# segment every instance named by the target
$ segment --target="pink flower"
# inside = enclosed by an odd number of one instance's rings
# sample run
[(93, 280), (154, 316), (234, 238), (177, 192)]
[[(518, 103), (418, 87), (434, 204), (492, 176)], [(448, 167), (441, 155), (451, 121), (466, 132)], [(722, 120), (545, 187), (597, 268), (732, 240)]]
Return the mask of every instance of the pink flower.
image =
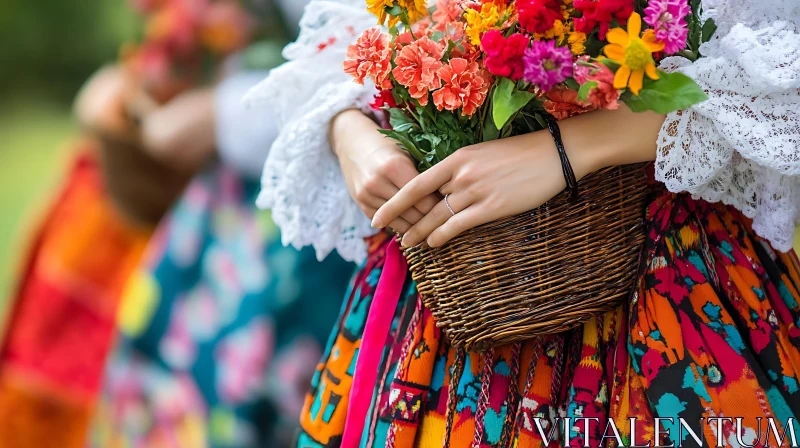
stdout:
[(436, 0), (436, 9), (433, 14), (433, 20), (435, 23), (434, 30), (442, 32), (446, 32), (447, 26), (455, 22), (459, 22), (464, 11), (457, 0)]
[(244, 47), (248, 42), (255, 23), (247, 13), (236, 1), (217, 1), (209, 5), (202, 20), (200, 34), (202, 39), (212, 52), (219, 54), (226, 54)]
[(438, 110), (455, 110), (461, 107), (463, 115), (472, 116), (484, 102), (491, 83), (489, 74), (480, 70), (478, 63), (459, 58), (452, 58), (448, 64), (439, 69), (438, 74), (443, 82), (443, 87), (433, 93), (433, 100)]
[(444, 50), (443, 46), (426, 37), (421, 38), (402, 48), (398, 53), (395, 60), (396, 67), (392, 72), (397, 82), (408, 88), (410, 96), (418, 100), (421, 106), (428, 105), (428, 91), (441, 87), (441, 81), (437, 72), (443, 65), (441, 60)]
[(515, 81), (522, 79), (525, 67), (523, 61), (523, 55), (529, 44), (530, 40), (524, 35), (517, 33), (513, 34), (505, 39), (502, 32), (498, 30), (491, 30), (484, 34), (481, 41), (481, 48), (486, 53), (485, 62), (486, 68), (493, 74), (498, 76), (510, 78)]
[(133, 6), (139, 13), (143, 14), (147, 14), (152, 12), (163, 6), (165, 0), (132, 0), (131, 2)]
[[(585, 65), (576, 64), (574, 68), (574, 78), (580, 84), (584, 84), (590, 81), (595, 82), (597, 86), (589, 91), (587, 96), (587, 100), (594, 109), (609, 109), (614, 110), (618, 108), (619, 91), (613, 87), (614, 73), (606, 66), (602, 64), (596, 64), (593, 68)], [(579, 59), (585, 61), (589, 60), (589, 56), (583, 56)]]
[(207, 8), (206, 2), (200, 2), (193, 4), (182, 1), (174, 1), (165, 4), (163, 8), (156, 10), (148, 19), (146, 27), (146, 39), (151, 42), (164, 47), (174, 59), (185, 58), (190, 58), (196, 49), (197, 39), (197, 30), (201, 19)]
[(391, 67), (391, 60), (392, 52), (389, 35), (382, 33), (379, 28), (374, 27), (364, 31), (355, 44), (348, 47), (344, 64), (344, 72), (354, 77), (359, 84), (363, 84), (366, 78), (370, 78), (380, 89), (390, 89), (393, 85), (388, 78)]
[(464, 10), (459, 1), (457, 0), (436, 0), (436, 6), (432, 16), (435, 23), (439, 24), (442, 23), (446, 23), (460, 20)]
[(686, 0), (650, 0), (648, 6), (644, 11), (645, 14), (644, 21), (656, 31), (656, 39), (665, 43), (664, 53), (673, 54), (683, 50), (686, 46), (686, 42), (688, 34), (687, 22), (684, 18), (692, 12)]
[(524, 73), (524, 79), (529, 82), (540, 87), (541, 91), (548, 91), (571, 76), (572, 72), (572, 53), (567, 47), (557, 47), (554, 40), (547, 41), (534, 41), (529, 49), (525, 50), (524, 58), (523, 58), (525, 66)]
[(430, 37), (433, 31), (431, 27), (432, 24), (427, 16), (412, 25), (411, 31), (406, 30), (398, 35), (395, 40), (396, 48), (398, 49), (402, 48), (402, 46), (411, 44), (416, 40), (424, 36)]

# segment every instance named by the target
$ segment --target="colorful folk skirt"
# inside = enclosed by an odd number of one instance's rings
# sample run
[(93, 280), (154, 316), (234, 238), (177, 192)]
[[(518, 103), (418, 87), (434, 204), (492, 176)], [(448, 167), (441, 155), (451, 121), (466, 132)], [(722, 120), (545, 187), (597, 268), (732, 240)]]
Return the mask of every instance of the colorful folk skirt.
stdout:
[[(800, 329), (800, 265), (794, 253), (779, 253), (752, 232), (749, 220), (730, 207), (693, 200), (688, 196), (658, 191), (646, 209), (646, 241), (637, 285), (626, 305), (593, 319), (575, 330), (479, 352), (465, 352), (449, 346), (418, 299), (413, 282), (406, 275), (398, 282), (386, 276), (398, 272), (399, 252), (395, 242), (386, 236), (373, 237), (367, 262), (357, 274), (307, 396), (297, 447), (454, 447), (629, 446), (660, 442), (686, 446), (777, 446), (790, 443), (791, 428), (800, 436), (795, 417), (800, 416)], [(381, 315), (385, 318), (383, 331), (375, 331)]]
[(113, 341), (118, 300), (128, 277), (138, 264), (150, 235), (150, 230), (137, 227), (125, 220), (112, 202), (101, 173), (93, 141), (82, 142), (65, 183), (34, 235), (30, 251), (26, 255), (23, 275), (10, 299), (11, 309), (0, 355), (0, 447), (21, 448), (59, 447), (63, 448), (82, 447), (100, 388), (106, 358)]
[(279, 232), (266, 213), (257, 211), (254, 204), (260, 186), (257, 181), (245, 180), (234, 171), (216, 164), (195, 178), (161, 224), (148, 247), (143, 265), (134, 273), (124, 293), (120, 315), (120, 338), (109, 362), (102, 396), (91, 432), (90, 446), (108, 448), (287, 447), (292, 443), (307, 387), (335, 319), (355, 267), (333, 254), (320, 264), (312, 247), (299, 251), (281, 244)]

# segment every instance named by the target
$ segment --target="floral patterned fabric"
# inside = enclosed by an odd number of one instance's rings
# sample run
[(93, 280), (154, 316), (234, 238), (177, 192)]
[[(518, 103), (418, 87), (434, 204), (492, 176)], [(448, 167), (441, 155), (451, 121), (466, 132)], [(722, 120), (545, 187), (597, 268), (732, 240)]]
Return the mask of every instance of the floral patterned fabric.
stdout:
[(287, 446), (293, 438), (307, 385), (341, 303), (353, 266), (332, 255), (319, 265), (312, 250), (299, 251), (281, 246), (278, 232), (267, 216), (252, 207), (258, 188), (257, 183), (245, 181), (224, 167), (216, 167), (195, 179), (154, 237), (143, 268), (133, 275), (124, 296), (120, 315), (121, 341), (107, 368), (104, 394), (97, 413), (91, 445), (107, 447), (208, 447)]
[[(800, 393), (797, 386), (800, 351), (797, 324), (800, 313), (800, 265), (794, 253), (780, 253), (752, 233), (750, 221), (731, 207), (692, 200), (689, 196), (658, 192), (646, 210), (647, 234), (638, 282), (630, 301), (616, 310), (594, 318), (575, 330), (480, 352), (465, 352), (449, 346), (418, 299), (410, 280), (403, 286), (405, 299), (398, 304), (360, 447), (545, 447), (543, 436), (555, 441), (548, 446), (615, 446), (655, 442), (654, 417), (682, 418), (693, 426), (697, 439), (685, 430), (680, 438), (677, 423), (663, 422), (661, 441), (696, 447), (698, 440), (715, 447), (718, 432), (727, 444), (737, 441), (734, 425), (693, 424), (703, 417), (742, 417), (743, 442), (765, 447), (766, 421), (758, 428), (756, 418), (773, 418), (780, 435), (786, 422), (800, 414)], [(340, 446), (351, 383), (364, 323), (380, 275), (388, 238), (371, 239), (370, 257), (358, 275), (313, 382), (301, 419), (302, 429), (297, 447), (331, 447)], [(618, 434), (607, 428), (612, 419)]]

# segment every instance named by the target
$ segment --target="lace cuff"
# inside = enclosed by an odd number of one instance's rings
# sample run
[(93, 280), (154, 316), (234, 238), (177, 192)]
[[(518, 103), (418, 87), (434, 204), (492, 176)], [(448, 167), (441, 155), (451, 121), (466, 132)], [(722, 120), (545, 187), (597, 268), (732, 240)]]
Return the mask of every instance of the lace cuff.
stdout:
[(669, 114), (659, 134), (655, 177), (674, 192), (687, 191), (695, 197), (714, 202), (720, 201), (735, 207), (754, 220), (753, 229), (761, 236), (769, 240), (777, 250), (787, 251), (792, 248), (795, 227), (800, 221), (800, 105), (800, 36), (796, 32), (797, 24), (777, 21), (763, 27), (750, 28), (742, 23), (730, 24), (728, 33), (704, 46), (702, 50), (705, 57), (693, 63), (677, 58), (668, 58), (660, 67), (666, 71), (680, 71), (696, 80), (708, 92), (709, 100), (685, 110)]
[(373, 85), (358, 85), (342, 70), (347, 46), (365, 29), (375, 25), (375, 18), (367, 12), (360, 1), (314, 1), (308, 6), (301, 22), (301, 34), (297, 41), (283, 51), (288, 62), (272, 71), (267, 79), (250, 91), (246, 100), (251, 105), (263, 105), (272, 109), (277, 120), (279, 134), (269, 153), (262, 176), (262, 190), (257, 200), (259, 208), (271, 209), (274, 222), (281, 228), (283, 243), (298, 248), (313, 244), (320, 261), (335, 248), (345, 260), (361, 262), (367, 254), (363, 238), (375, 234), (368, 219), (350, 197), (337, 160), (328, 143), (329, 122), (341, 111), (355, 107), (367, 110), (376, 90)]

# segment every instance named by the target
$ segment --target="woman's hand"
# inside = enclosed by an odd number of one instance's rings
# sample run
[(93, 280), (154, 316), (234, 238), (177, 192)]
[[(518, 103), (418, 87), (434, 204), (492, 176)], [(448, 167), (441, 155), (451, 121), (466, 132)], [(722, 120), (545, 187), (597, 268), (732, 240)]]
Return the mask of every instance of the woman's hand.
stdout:
[[(331, 144), (340, 161), (340, 165), (350, 193), (357, 204), (369, 218), (373, 217), (377, 209), (382, 206), (410, 181), (417, 176), (418, 172), (410, 158), (390, 140), (378, 132), (378, 125), (357, 110), (348, 110), (338, 115), (334, 120), (331, 127)], [(440, 199), (434, 191), (429, 194), (420, 196), (387, 222), (387, 226), (400, 233), (404, 233), (434, 207)]]
[[(563, 190), (566, 185), (559, 157), (552, 138), (547, 130), (530, 134), (483, 143), (462, 149), (408, 183), (404, 188), (375, 213), (373, 227), (380, 227), (404, 213), (421, 198), (439, 192), (448, 199), (441, 201), (423, 218), (406, 232), (402, 242), (405, 247), (412, 247), (424, 241), (431, 247), (439, 247), (462, 232), (485, 223), (524, 212), (540, 206)], [(652, 113), (634, 114), (624, 107), (617, 111), (599, 111), (561, 121), (562, 139), (577, 179), (603, 167), (650, 160), (655, 160), (656, 137), (665, 117)]]
[(94, 73), (81, 89), (76, 98), (74, 108), (76, 117), (83, 128), (90, 133), (101, 136), (112, 136), (125, 138), (131, 141), (138, 141), (139, 135), (132, 130), (126, 117), (124, 107), (125, 95), (129, 88), (130, 82), (124, 71), (117, 66), (106, 66)]
[(180, 94), (167, 103), (147, 112), (142, 118), (141, 132), (145, 151), (156, 159), (172, 167), (191, 172), (195, 171), (205, 164), (214, 153), (216, 141), (216, 129), (213, 88), (198, 88)]

